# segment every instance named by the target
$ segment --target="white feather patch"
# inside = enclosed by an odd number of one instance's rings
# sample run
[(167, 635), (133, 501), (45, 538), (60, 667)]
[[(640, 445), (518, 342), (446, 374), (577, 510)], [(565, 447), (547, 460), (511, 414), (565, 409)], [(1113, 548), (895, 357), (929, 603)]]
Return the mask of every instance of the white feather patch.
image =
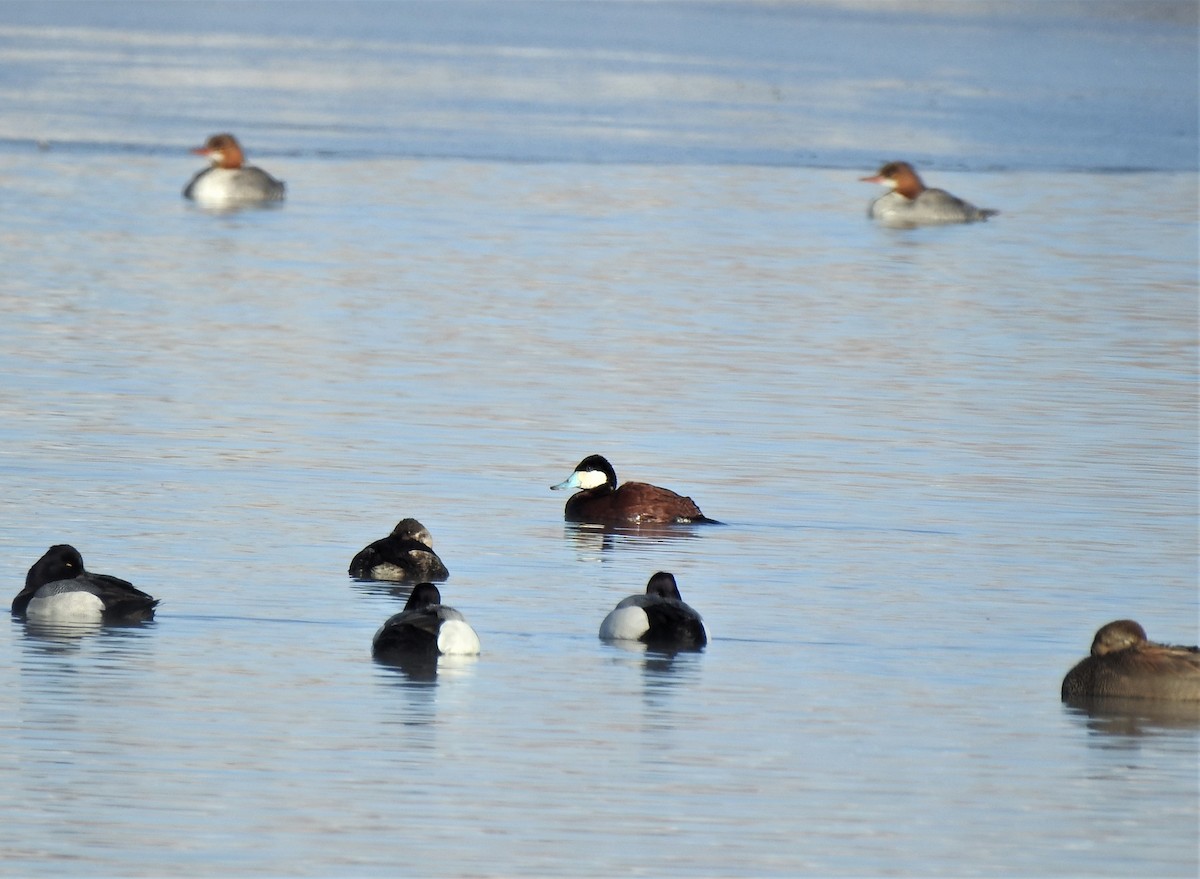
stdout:
[(438, 631), (438, 637), (437, 644), (439, 652), (446, 655), (472, 655), (480, 653), (481, 646), (480, 641), (475, 631), (463, 620), (450, 619), (443, 622)]
[(619, 606), (606, 616), (600, 627), (599, 638), (606, 640), (638, 640), (649, 630), (649, 619), (644, 609), (636, 606)]
[(237, 174), (236, 170), (216, 167), (210, 169), (197, 180), (191, 192), (192, 198), (198, 203), (211, 206), (225, 205), (238, 199), (233, 184)]
[(75, 621), (86, 622), (98, 620), (102, 617), (104, 606), (102, 600), (97, 596), (87, 591), (65, 591), (43, 596), (37, 593), (26, 608), (26, 618), (48, 621)]

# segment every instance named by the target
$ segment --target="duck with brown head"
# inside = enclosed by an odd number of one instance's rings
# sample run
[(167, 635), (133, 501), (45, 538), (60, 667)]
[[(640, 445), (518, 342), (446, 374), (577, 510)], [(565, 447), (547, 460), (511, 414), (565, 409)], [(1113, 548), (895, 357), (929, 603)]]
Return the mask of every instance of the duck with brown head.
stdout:
[(913, 167), (907, 162), (895, 161), (884, 164), (875, 175), (861, 178), (863, 182), (876, 183), (889, 188), (889, 192), (872, 201), (867, 215), (887, 225), (905, 227), (982, 221), (999, 213), (991, 209), (981, 209), (941, 189), (927, 188)]
[(246, 165), (241, 145), (232, 134), (224, 133), (211, 136), (202, 147), (195, 148), (192, 152), (207, 157), (211, 165), (196, 174), (184, 189), (183, 196), (207, 207), (249, 205), (282, 201), (285, 195), (285, 184), (256, 166)]
[(579, 463), (569, 477), (561, 483), (551, 486), (552, 490), (579, 489), (565, 502), (564, 517), (569, 521), (593, 524), (635, 525), (644, 524), (721, 524), (704, 515), (691, 498), (682, 496), (671, 490), (640, 482), (626, 482), (619, 485), (612, 465), (601, 455), (590, 455)]
[(1063, 681), (1061, 693), (1063, 701), (1074, 698), (1111, 697), (1181, 701), (1200, 701), (1200, 648), (1159, 644), (1148, 640), (1144, 628), (1133, 620), (1118, 620), (1107, 624), (1096, 632), (1089, 655), (1072, 668)]

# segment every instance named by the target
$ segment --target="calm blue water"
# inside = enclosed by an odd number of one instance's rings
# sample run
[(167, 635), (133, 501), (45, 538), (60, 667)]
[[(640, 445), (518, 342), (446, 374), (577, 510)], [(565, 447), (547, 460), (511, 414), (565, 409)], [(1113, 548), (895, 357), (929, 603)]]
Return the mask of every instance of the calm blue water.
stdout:
[[(17, 876), (904, 875), (1196, 875), (1198, 864), (1200, 717), (1196, 710), (1088, 714), (1059, 704), (1059, 682), (1105, 621), (1132, 616), (1160, 641), (1198, 642), (1196, 7), (1183, 4), (621, 4), (448, 2), (377, 4), (7, 4), (0, 7), (0, 375), (0, 572), (13, 595), (48, 544), (73, 542), (91, 569), (123, 576), (163, 600), (156, 622), (139, 628), (47, 633), (15, 621), (0, 627), (0, 874)], [(484, 653), (423, 678), (371, 662), (370, 637), (401, 599), (344, 575), (352, 554), (410, 514), (428, 525), (452, 574), (442, 593), (480, 632)], [(644, 535), (564, 526), (558, 483), (590, 452), (607, 454), (619, 474), (685, 492), (727, 527)], [(599, 620), (657, 570), (671, 570), (713, 635), (706, 652), (666, 659), (600, 644)], [(904, 156), (931, 182), (1003, 213), (985, 225), (897, 232), (868, 224), (866, 172)], [(211, 215), (178, 196), (198, 164), (186, 149), (227, 128), (290, 190), (281, 209)]]

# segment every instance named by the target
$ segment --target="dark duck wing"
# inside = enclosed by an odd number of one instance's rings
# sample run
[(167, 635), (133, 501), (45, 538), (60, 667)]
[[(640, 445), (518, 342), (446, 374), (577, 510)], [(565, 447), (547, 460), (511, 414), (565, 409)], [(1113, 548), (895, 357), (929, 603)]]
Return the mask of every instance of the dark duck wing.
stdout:
[(646, 603), (644, 608), (650, 627), (640, 640), (652, 647), (679, 649), (693, 649), (705, 646), (707, 642), (707, 636), (701, 619), (694, 609), (682, 602), (671, 599), (660, 599)]
[(437, 643), (441, 620), (436, 608), (424, 608), (417, 610), (407, 610), (397, 614), (387, 620), (375, 637), (373, 643), (373, 655), (384, 656), (391, 654), (438, 654)]
[(450, 575), (443, 562), (430, 547), (417, 541), (392, 535), (374, 542), (359, 552), (350, 563), (349, 575), (367, 580), (376, 577), (376, 568), (390, 565), (404, 573), (404, 579), (435, 580), (446, 580)]
[(126, 581), (109, 575), (87, 573), (82, 579), (87, 580), (86, 589), (99, 597), (104, 605), (104, 618), (111, 621), (129, 621), (148, 620), (152, 618), (159, 601)]
[(440, 593), (435, 585), (426, 582), (415, 585), (406, 602), (404, 610), (388, 619), (376, 634), (372, 643), (372, 651), (375, 658), (400, 657), (407, 655), (422, 655), (434, 656), (438, 654), (438, 637), (442, 623), (453, 611), (442, 606)]

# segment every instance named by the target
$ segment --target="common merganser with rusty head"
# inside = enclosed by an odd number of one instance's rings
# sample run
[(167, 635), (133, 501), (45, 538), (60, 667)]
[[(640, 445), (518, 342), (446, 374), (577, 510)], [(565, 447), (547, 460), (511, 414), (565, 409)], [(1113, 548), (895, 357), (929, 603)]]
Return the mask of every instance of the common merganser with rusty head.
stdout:
[(29, 619), (56, 622), (136, 622), (152, 619), (158, 600), (132, 586), (129, 582), (108, 575), (94, 574), (85, 570), (80, 553), (72, 545), (53, 545), (28, 571), (25, 586), (14, 599), (11, 608), (12, 614)]
[(191, 151), (195, 154), (206, 156), (211, 163), (210, 167), (197, 173), (182, 192), (185, 197), (205, 206), (214, 207), (275, 202), (284, 200), (286, 185), (258, 167), (247, 165), (241, 146), (232, 134), (223, 133), (211, 136), (204, 145)]
[(941, 189), (927, 188), (912, 166), (906, 162), (897, 161), (884, 164), (875, 176), (859, 178), (864, 182), (876, 183), (888, 187), (891, 191), (873, 201), (867, 215), (888, 225), (901, 226), (933, 225), (982, 221), (997, 214), (996, 210), (979, 208)]
[(1195, 646), (1176, 646), (1150, 642), (1143, 627), (1133, 620), (1117, 620), (1100, 628), (1094, 637), (1089, 656), (1080, 661), (1064, 678), (1060, 695), (1064, 701), (1081, 698), (1111, 697), (1200, 702), (1200, 649)]

